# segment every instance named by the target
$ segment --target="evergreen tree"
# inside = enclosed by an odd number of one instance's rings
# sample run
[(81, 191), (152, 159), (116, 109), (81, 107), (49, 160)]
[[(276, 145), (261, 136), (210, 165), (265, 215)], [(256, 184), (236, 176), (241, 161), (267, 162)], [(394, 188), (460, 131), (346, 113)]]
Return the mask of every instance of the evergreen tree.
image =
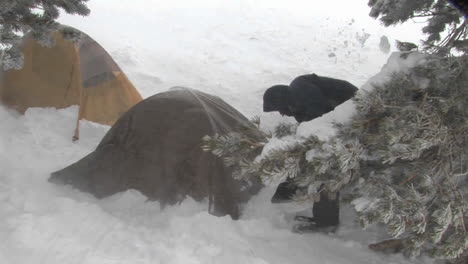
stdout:
[(374, 18), (379, 18), (385, 26), (395, 25), (416, 18), (427, 18), (426, 25), (422, 30), (427, 36), (423, 43), (423, 48), (427, 51), (449, 53), (451, 48), (456, 48), (465, 53), (468, 46), (467, 38), (468, 32), (467, 23), (463, 16), (466, 11), (466, 4), (461, 5), (456, 3), (461, 1), (433, 0), (394, 0), (390, 1), (384, 0), (369, 0), (368, 5), (371, 7), (370, 16)]
[(337, 125), (339, 133), (329, 141), (323, 141), (314, 136), (297, 140), (286, 147), (269, 151), (259, 158), (252, 154), (264, 143), (254, 141), (238, 133), (204, 138), (205, 144), (204, 148), (223, 158), (227, 165), (235, 169), (237, 177), (259, 176), (264, 179), (287, 176), (294, 179), (302, 192), (296, 194), (296, 199), (317, 201), (320, 196), (317, 192), (322, 183), (332, 199), (337, 192), (343, 190), (348, 193), (348, 199), (357, 198), (368, 202), (361, 206), (359, 213), (363, 227), (373, 223), (383, 223), (388, 229), (389, 234), (400, 239), (404, 252), (411, 257), (426, 252), (437, 258), (454, 259), (466, 258), (468, 253), (468, 122), (468, 89), (468, 56), (456, 57), (441, 57), (434, 55), (427, 57), (425, 63), (406, 72), (395, 73), (386, 84), (375, 86), (371, 92), (359, 92), (354, 99), (357, 112), (349, 122)]
[[(355, 187), (359, 196), (364, 197), (370, 202), (366, 208), (360, 212), (362, 224), (379, 222), (386, 225), (390, 234), (403, 239), (406, 253), (410, 255), (419, 255), (421, 251), (429, 251), (434, 257), (452, 259), (466, 257), (468, 252), (468, 123), (466, 119), (468, 112), (466, 104), (468, 97), (468, 55), (456, 58), (428, 57), (426, 64), (413, 68), (409, 74), (398, 73), (393, 76), (390, 81), (368, 93), (361, 93), (354, 99), (359, 113), (347, 124), (341, 124), (339, 138), (346, 142), (351, 140), (359, 142), (365, 158), (361, 161), (360, 182)], [(425, 80), (422, 83), (415, 80)]]
[[(22, 35), (31, 30), (33, 35), (42, 45), (51, 46), (54, 44), (50, 33), (59, 29), (59, 25), (56, 21), (60, 13), (60, 9), (69, 14), (76, 14), (84, 16), (88, 15), (90, 11), (86, 5), (87, 0), (11, 0), (7, 1), (0, 1), (0, 65), (4, 70), (13, 69), (20, 69), (23, 64), (23, 57), (18, 47)], [(66, 37), (77, 37), (71, 28), (64, 28), (63, 31)]]

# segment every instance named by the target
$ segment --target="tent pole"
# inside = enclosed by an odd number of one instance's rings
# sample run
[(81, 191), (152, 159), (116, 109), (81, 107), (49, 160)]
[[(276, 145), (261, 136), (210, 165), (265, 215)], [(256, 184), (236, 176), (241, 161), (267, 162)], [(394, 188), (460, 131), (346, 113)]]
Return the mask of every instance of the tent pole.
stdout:
[[(79, 134), (80, 118), (80, 112), (81, 112), (79, 109), (77, 117), (76, 126), (75, 128), (73, 138), (72, 136), (72, 141), (75, 141), (79, 139)], [(81, 107), (80, 108), (81, 110)]]

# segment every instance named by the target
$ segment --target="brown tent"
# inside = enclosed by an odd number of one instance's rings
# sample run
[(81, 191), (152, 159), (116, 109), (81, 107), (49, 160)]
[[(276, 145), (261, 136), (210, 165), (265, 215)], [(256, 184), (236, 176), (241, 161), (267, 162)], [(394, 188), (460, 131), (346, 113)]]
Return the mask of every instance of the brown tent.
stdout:
[(51, 47), (45, 47), (41, 45), (29, 33), (24, 37), (21, 47), (24, 57), (24, 67), (20, 70), (10, 70), (0, 74), (0, 101), (9, 106), (23, 112), (30, 107), (51, 107), (62, 108), (74, 105), (80, 105), (78, 120), (84, 119), (103, 124), (111, 125), (125, 112), (135, 104), (142, 100), (141, 96), (111, 57), (98, 43), (87, 35), (81, 32), (81, 40), (75, 43), (65, 39), (60, 32), (55, 32), (53, 36), (55, 40), (55, 45)]
[(241, 204), (245, 202), (260, 189), (262, 185), (259, 179), (241, 180), (234, 179), (230, 170), (224, 166), (221, 159), (201, 149), (201, 140), (204, 135), (222, 134), (233, 131), (245, 133), (257, 140), (262, 140), (263, 136), (258, 131), (243, 115), (219, 98), (191, 89), (181, 88), (152, 96), (139, 103), (121, 117), (102, 140), (95, 151), (74, 164), (52, 174), (50, 181), (69, 184), (83, 191), (91, 193), (99, 198), (111, 195), (129, 189), (139, 190), (151, 200), (159, 200), (162, 206), (181, 202), (187, 195), (197, 200), (208, 199), (210, 206), (209, 212), (216, 215), (230, 215), (235, 219), (239, 217)]

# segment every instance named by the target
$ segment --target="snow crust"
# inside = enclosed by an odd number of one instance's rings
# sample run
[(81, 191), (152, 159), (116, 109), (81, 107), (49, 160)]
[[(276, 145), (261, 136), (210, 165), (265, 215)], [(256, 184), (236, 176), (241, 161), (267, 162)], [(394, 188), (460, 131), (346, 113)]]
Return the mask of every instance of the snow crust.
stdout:
[[(293, 214), (306, 209), (305, 214), (310, 213), (309, 204), (272, 205), (270, 199), (279, 180), (273, 181), (245, 207), (244, 214), (238, 222), (226, 217), (214, 217), (207, 213), (207, 203), (197, 203), (189, 199), (178, 205), (161, 209), (157, 202), (149, 202), (140, 193), (131, 190), (100, 200), (67, 187), (53, 185), (47, 182), (50, 173), (77, 161), (95, 148), (110, 127), (85, 121), (81, 121), (81, 139), (75, 143), (71, 140), (78, 110), (77, 106), (64, 109), (34, 108), (21, 115), (0, 105), (0, 264), (46, 263), (51, 264), (184, 263), (262, 264), (307, 263), (347, 264), (386, 263), (430, 263), (425, 259), (410, 261), (399, 255), (379, 255), (367, 249), (367, 244), (382, 237), (375, 228), (364, 233), (355, 223), (352, 209), (344, 207), (342, 211), (342, 225), (336, 234), (298, 234), (291, 232)], [(174, 86), (188, 86), (219, 96), (248, 116), (261, 115), (262, 129), (269, 130), (280, 122), (293, 122), (292, 118), (282, 117), (275, 113), (263, 114), (261, 110), (263, 91), (270, 86), (279, 83), (287, 84), (297, 75), (315, 72), (322, 75), (345, 79), (364, 89), (370, 85), (367, 80), (376, 73), (388, 57), (379, 50), (378, 44), (381, 34), (400, 38), (366, 20), (366, 1), (339, 1), (346, 11), (341, 11), (335, 6), (320, 7), (313, 1), (247, 0), (231, 1), (209, 0), (190, 1), (134, 0), (103, 0), (88, 2), (93, 14), (87, 18), (62, 16), (62, 22), (77, 27), (92, 36), (110, 52), (145, 98)], [(346, 120), (353, 111), (353, 104), (344, 104), (331, 114), (300, 126), (297, 134), (305, 136), (312, 134), (325, 138), (333, 134), (330, 122)], [(394, 55), (372, 82), (384, 80), (388, 70), (406, 67)], [(270, 149), (283, 144), (280, 139), (269, 144)], [(359, 3), (363, 6), (354, 13), (348, 11)], [(371, 34), (364, 44), (359, 41), (366, 33)], [(336, 57), (327, 57), (331, 51)]]

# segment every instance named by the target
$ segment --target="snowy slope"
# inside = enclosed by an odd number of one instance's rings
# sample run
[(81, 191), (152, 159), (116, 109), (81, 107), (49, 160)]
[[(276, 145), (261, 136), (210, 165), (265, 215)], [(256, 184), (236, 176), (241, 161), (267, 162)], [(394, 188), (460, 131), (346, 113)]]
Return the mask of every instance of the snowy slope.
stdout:
[[(261, 98), (265, 89), (274, 84), (282, 83), (289, 84), (295, 76), (312, 72), (345, 79), (359, 87), (371, 76), (378, 71), (389, 55), (381, 53), (378, 46), (382, 34), (392, 34), (392, 29), (379, 28), (379, 23), (367, 16), (367, 0), (337, 1), (321, 7), (316, 1), (296, 0), (289, 1), (279, 0), (245, 0), (239, 1), (217, 0), (183, 0), (176, 3), (160, 0), (118, 0), (90, 1), (92, 13), (89, 17), (64, 17), (61, 22), (77, 27), (92, 36), (110, 52), (145, 97), (167, 89), (172, 86), (187, 86), (218, 95), (250, 117), (261, 112)], [(388, 35), (391, 42), (395, 38), (411, 40), (420, 35), (403, 27), (399, 34)], [(367, 33), (371, 35), (362, 47), (359, 38)], [(328, 57), (333, 52), (337, 57)]]
[[(275, 187), (271, 184), (249, 203), (241, 220), (233, 221), (229, 217), (217, 218), (206, 213), (207, 204), (186, 200), (180, 205), (160, 210), (158, 202), (149, 202), (137, 192), (130, 191), (100, 200), (66, 187), (52, 185), (47, 182), (50, 173), (74, 162), (93, 150), (110, 127), (82, 121), (80, 141), (70, 142), (78, 107), (63, 109), (30, 109), (22, 116), (0, 106), (0, 264), (52, 263), (164, 263), (253, 263), (257, 264), (276, 263), (360, 263), (426, 263), (423, 259), (411, 262), (398, 255), (380, 255), (368, 250), (366, 244), (381, 236), (374, 231), (364, 232), (359, 230), (349, 209), (343, 208), (343, 225), (336, 235), (310, 234), (299, 235), (291, 232), (293, 213), (309, 205), (272, 205), (269, 201)], [(327, 7), (317, 6), (317, 1), (243, 0), (237, 1), (219, 0), (179, 1), (175, 3), (159, 0), (101, 0), (90, 2), (92, 16), (84, 18), (64, 16), (61, 21), (86, 32), (106, 48), (117, 61), (144, 97), (166, 90), (175, 85), (191, 87), (220, 96), (249, 117), (260, 115), (265, 129), (290, 118), (261, 113), (263, 91), (275, 83), (288, 83), (297, 75), (310, 72), (345, 79), (360, 87), (380, 69), (389, 55), (379, 52), (378, 41), (383, 33), (391, 38), (414, 37), (415, 32), (396, 35), (394, 31), (381, 29), (376, 22), (366, 17), (366, 1), (336, 1)], [(328, 119), (300, 126), (301, 133), (331, 133)], [(363, 46), (359, 39), (366, 33), (371, 34)], [(334, 113), (335, 117), (344, 117), (344, 113)], [(342, 3), (342, 8), (337, 8), (336, 2)]]
[(206, 212), (207, 204), (186, 200), (179, 206), (169, 207), (161, 211), (157, 202), (149, 202), (137, 192), (129, 191), (101, 200), (97, 200), (86, 194), (61, 186), (52, 185), (46, 181), (50, 173), (85, 155), (97, 144), (108, 128), (88, 122), (82, 122), (82, 139), (74, 144), (69, 141), (73, 130), (73, 119), (76, 115), (76, 106), (65, 110), (41, 109), (29, 109), (23, 117), (0, 108), (0, 113), (3, 124), (0, 128), (0, 168), (0, 235), (2, 242), (0, 246), (0, 263), (58, 263), (97, 263), (221, 263), (225, 264), (250, 263), (262, 264), (267, 263), (328, 263), (332, 264), (409, 263), (400, 256), (382, 256), (369, 251), (364, 243), (373, 241), (377, 235), (360, 231), (348, 216), (349, 212), (343, 211), (343, 226), (337, 235), (307, 234), (301, 235), (290, 232), (292, 212), (301, 206), (285, 208), (268, 203), (274, 189), (270, 186), (248, 204), (243, 218), (236, 222), (227, 217), (213, 217)]

